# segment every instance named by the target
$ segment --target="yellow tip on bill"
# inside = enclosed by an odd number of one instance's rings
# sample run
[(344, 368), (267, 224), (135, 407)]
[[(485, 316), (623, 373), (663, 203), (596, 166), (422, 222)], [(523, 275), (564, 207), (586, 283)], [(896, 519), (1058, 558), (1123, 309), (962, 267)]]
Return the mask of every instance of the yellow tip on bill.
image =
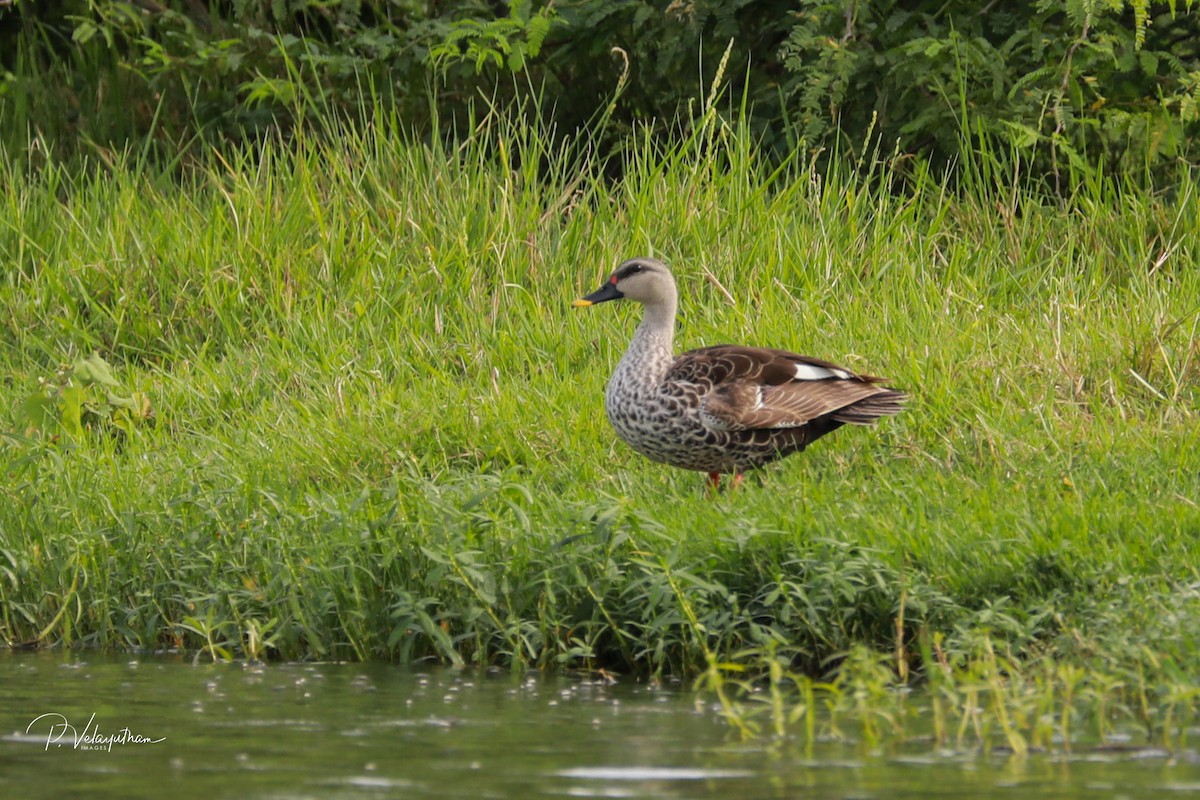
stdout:
[(587, 307), (593, 305), (592, 301), (581, 298), (573, 301), (571, 306), (576, 308)]

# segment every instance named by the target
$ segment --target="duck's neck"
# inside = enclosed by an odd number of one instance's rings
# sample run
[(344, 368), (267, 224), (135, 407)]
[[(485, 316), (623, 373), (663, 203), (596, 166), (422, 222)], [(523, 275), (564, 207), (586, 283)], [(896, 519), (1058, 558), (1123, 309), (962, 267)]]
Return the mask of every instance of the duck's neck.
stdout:
[(673, 345), (676, 305), (674, 299), (664, 302), (645, 305), (643, 318), (636, 330), (622, 363), (637, 371), (642, 379), (657, 383), (664, 377), (673, 360)]

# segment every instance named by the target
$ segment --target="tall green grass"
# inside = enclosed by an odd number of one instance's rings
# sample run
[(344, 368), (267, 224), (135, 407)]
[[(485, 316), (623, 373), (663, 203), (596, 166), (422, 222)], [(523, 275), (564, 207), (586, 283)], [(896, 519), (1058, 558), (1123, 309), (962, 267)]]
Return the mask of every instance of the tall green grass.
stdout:
[[(350, 658), (621, 670), (645, 676), (698, 675), (720, 693), (749, 674), (796, 687), (850, 659), (863, 681), (880, 662), (896, 680), (1017, 692), (1015, 674), (1061, 698), (1056, 664), (1085, 666), (1094, 686), (1118, 686), (1130, 717), (1148, 718), (1200, 678), (1200, 437), (1196, 421), (1200, 382), (1200, 204), (1186, 171), (1168, 194), (1144, 195), (1097, 183), (1063, 206), (1020, 188), (1015, 162), (987, 151), (959, 183), (896, 158), (818, 174), (801, 155), (779, 169), (763, 164), (752, 140), (710, 110), (670, 145), (632, 134), (615, 170), (560, 131), (494, 110), (450, 143), (417, 141), (384, 114), (252, 148), (201, 152), (185, 177), (152, 174), (134, 152), (83, 170), (0, 162), (0, 379), (10, 400), (0, 421), (0, 633), (11, 643), (153, 649), (182, 647), (211, 658)], [(632, 332), (638, 309), (619, 305), (573, 313), (568, 301), (595, 287), (617, 261), (651, 253), (674, 265), (683, 294), (678, 344), (684, 348), (728, 341), (785, 347), (886, 376), (913, 395), (906, 413), (871, 430), (842, 430), (734, 492), (708, 498), (700, 476), (648, 463), (615, 439), (602, 413), (602, 387)], [(95, 352), (114, 365), (120, 392), (146, 395), (154, 414), (127, 431), (102, 424), (107, 393), (93, 395), (90, 433), (31, 424), (22, 401), (36, 395), (61, 404), (62, 370)], [(996, 725), (1038, 742), (1054, 730), (1026, 730), (1010, 715)], [(742, 725), (756, 724), (735, 691), (725, 708)]]

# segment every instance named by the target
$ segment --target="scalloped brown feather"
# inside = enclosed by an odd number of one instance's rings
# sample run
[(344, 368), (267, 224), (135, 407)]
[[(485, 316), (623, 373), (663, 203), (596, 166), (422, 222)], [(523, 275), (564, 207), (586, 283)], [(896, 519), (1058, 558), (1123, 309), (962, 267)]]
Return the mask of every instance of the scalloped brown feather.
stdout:
[[(681, 381), (693, 384), (700, 395), (700, 413), (705, 422), (715, 428), (731, 431), (787, 429), (800, 427), (825, 416), (842, 423), (869, 424), (882, 416), (895, 414), (901, 411), (905, 396), (902, 392), (878, 385), (884, 378), (853, 373), (833, 363), (781, 350), (730, 345), (722, 345), (694, 350), (679, 355), (667, 375), (666, 381)], [(798, 379), (796, 365), (816, 367), (836, 374), (822, 379)]]

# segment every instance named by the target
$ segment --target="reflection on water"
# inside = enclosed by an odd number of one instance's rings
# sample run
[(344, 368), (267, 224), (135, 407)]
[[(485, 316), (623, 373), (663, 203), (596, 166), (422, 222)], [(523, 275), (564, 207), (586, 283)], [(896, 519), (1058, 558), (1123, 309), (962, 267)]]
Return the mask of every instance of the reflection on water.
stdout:
[(870, 755), (846, 744), (821, 745), (810, 761), (798, 746), (736, 742), (723, 722), (687, 692), (622, 683), (612, 685), (569, 678), (440, 670), (421, 672), (374, 664), (269, 665), (191, 665), (189, 660), (164, 657), (109, 658), (93, 654), (0, 653), (0, 798), (58, 798), (79, 790), (90, 797), (421, 798), (587, 797), (592, 798), (962, 798), (1182, 797), (1200, 793), (1200, 761), (1192, 754), (1177, 756), (1149, 748), (1012, 759), (1003, 755), (933, 754), (916, 749)]

